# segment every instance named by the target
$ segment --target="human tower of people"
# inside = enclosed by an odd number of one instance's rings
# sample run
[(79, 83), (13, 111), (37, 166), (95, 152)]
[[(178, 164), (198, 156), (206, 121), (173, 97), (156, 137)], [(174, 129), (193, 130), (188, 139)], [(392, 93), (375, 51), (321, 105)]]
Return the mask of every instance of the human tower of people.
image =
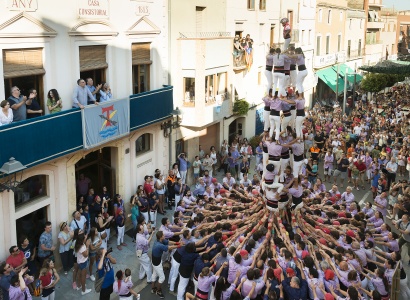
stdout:
[[(348, 125), (331, 133), (333, 126), (317, 129), (313, 147), (309, 149), (311, 160), (306, 162), (305, 154), (306, 139), (310, 137), (307, 128), (317, 119), (320, 128), (322, 118), (337, 125), (343, 121), (350, 122), (352, 117), (344, 116), (338, 111), (334, 114), (317, 111), (305, 116), (305, 104), (302, 81), (294, 94), (284, 83), (273, 95), (269, 85), (269, 94), (263, 99), (265, 103), (265, 132), (262, 137), (261, 180), (241, 188), (228, 174), (221, 183), (208, 175), (198, 180), (212, 192), (198, 193), (196, 199), (188, 189), (177, 204), (173, 223), (164, 217), (152, 249), (152, 259), (148, 257), (149, 241), (148, 232), (143, 225), (138, 225), (137, 250), (141, 264), (140, 279), (147, 275), (147, 281), (152, 284), (152, 292), (164, 298), (162, 291), (165, 280), (163, 265), (165, 261), (171, 261), (168, 283), (170, 293), (176, 295), (178, 300), (187, 299), (352, 299), (389, 299), (392, 292), (392, 283), (395, 270), (399, 270), (401, 299), (410, 299), (410, 292), (406, 274), (403, 268), (401, 249), (405, 244), (410, 254), (410, 226), (408, 212), (407, 185), (394, 183), (397, 167), (393, 157), (376, 157), (377, 164), (365, 163), (365, 169), (358, 172), (357, 164), (362, 160), (360, 149), (355, 148), (355, 142), (367, 142), (366, 135), (380, 128), (377, 103), (365, 103), (367, 110), (360, 106), (352, 109), (352, 116), (359, 116)], [(343, 184), (345, 177), (354, 182), (361, 180), (364, 188), (364, 172), (368, 175), (367, 181), (376, 181), (373, 206), (370, 201), (361, 209), (349, 185), (345, 191), (340, 191), (336, 181), (340, 176)], [(318, 161), (324, 159), (324, 178), (333, 179), (335, 185), (328, 191), (318, 176)], [(389, 202), (386, 191), (394, 188), (397, 195), (403, 193), (403, 201)], [(286, 54), (289, 58), (298, 59), (299, 70), (304, 72), (302, 56), (296, 48), (296, 55)], [(392, 209), (394, 232), (385, 221), (389, 204)], [(333, 147), (321, 135), (321, 129), (325, 130), (328, 137), (336, 137)], [(353, 149), (348, 159), (341, 148), (346, 146), (345, 139)], [(276, 61), (273, 75), (280, 78), (284, 73)], [(371, 140), (369, 135), (369, 142), (377, 151), (378, 137)], [(194, 285), (193, 295), (186, 289), (191, 279)], [(356, 127), (363, 129), (364, 135), (351, 132)], [(275, 54), (274, 61), (281, 58), (281, 54)], [(324, 156), (320, 149), (330, 150)], [(404, 115), (400, 114), (401, 121), (407, 121)], [(401, 135), (389, 132), (388, 137)], [(401, 136), (401, 143), (410, 142)], [(391, 125), (395, 126), (399, 123), (392, 120)], [(407, 96), (408, 86), (404, 90)], [(323, 143), (319, 149), (318, 143)]]

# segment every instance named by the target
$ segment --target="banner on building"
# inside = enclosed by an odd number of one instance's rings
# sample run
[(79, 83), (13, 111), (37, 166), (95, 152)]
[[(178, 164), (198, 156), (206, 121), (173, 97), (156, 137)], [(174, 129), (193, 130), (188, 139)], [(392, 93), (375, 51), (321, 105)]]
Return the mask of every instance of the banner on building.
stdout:
[(84, 148), (87, 149), (95, 147), (103, 143), (105, 143), (111, 140), (117, 139), (128, 134), (130, 130), (130, 114), (129, 99), (120, 99), (118, 100), (114, 100), (102, 103), (98, 105), (88, 105), (82, 110), (83, 128), (83, 138)]

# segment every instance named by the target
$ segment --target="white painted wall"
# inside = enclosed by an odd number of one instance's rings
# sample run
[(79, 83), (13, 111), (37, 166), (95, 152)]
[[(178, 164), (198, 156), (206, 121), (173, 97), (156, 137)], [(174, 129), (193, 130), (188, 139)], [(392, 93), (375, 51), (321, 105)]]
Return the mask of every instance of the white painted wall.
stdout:
[[(0, 30), (0, 36), (13, 36), (0, 38), (0, 50), (14, 48), (30, 48), (39, 47), (44, 48), (44, 67), (46, 71), (44, 78), (44, 89), (45, 93), (52, 88), (57, 88), (63, 101), (63, 109), (71, 108), (71, 97), (73, 89), (79, 76), (79, 46), (87, 45), (106, 44), (107, 48), (106, 56), (108, 65), (107, 74), (107, 79), (116, 98), (128, 97), (132, 92), (131, 44), (137, 42), (152, 42), (151, 60), (152, 60), (150, 85), (151, 89), (159, 88), (168, 83), (168, 50), (167, 11), (165, 7), (166, 0), (158, 1), (139, 2), (124, 0), (111, 1), (105, 0), (98, 0), (102, 8), (107, 8), (107, 17), (103, 18), (90, 17), (86, 19), (80, 18), (78, 14), (80, 1), (66, 1), (63, 8), (60, 1), (46, 0), (33, 0), (32, 3), (37, 3), (37, 9), (33, 11), (27, 8), (13, 9), (1, 8), (0, 13), (0, 23), (11, 22), (7, 26)], [(39, 37), (39, 33), (46, 30), (24, 18), (17, 20), (11, 19), (22, 12), (42, 23), (58, 33), (55, 37)], [(133, 28), (134, 23), (144, 16), (149, 20), (150, 24), (143, 22)], [(85, 34), (74, 36), (68, 34), (75, 27), (79, 30)], [(0, 95), (5, 95), (4, 86), (0, 84)], [(78, 26), (84, 21), (92, 23), (84, 26)], [(148, 33), (156, 29), (160, 30), (159, 34)], [(138, 32), (138, 34), (126, 34), (129, 30)], [(4, 66), (0, 64), (0, 75)], [(21, 38), (12, 38), (17, 35), (21, 35)], [(105, 2), (108, 7), (102, 7)], [(40, 95), (44, 100), (46, 95)], [(94, 31), (99, 31), (99, 33), (90, 33)]]

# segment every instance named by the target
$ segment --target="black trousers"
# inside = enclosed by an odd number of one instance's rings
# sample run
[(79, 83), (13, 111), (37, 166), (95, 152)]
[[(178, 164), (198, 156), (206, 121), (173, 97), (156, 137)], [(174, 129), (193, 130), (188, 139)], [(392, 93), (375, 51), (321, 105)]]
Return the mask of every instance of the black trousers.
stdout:
[(390, 188), (391, 183), (395, 181), (396, 179), (396, 173), (391, 173), (386, 170), (387, 169), (382, 169), (382, 171), (385, 175), (386, 173), (387, 183), (387, 190), (391, 189)]
[(113, 285), (110, 285), (109, 287), (101, 289), (100, 294), (99, 300), (110, 300), (110, 295), (112, 294), (113, 290)]
[(64, 271), (68, 271), (67, 272), (73, 267), (74, 262), (73, 249), (68, 250), (70, 251), (66, 251), (62, 253), (60, 253), (60, 256), (62, 263)]

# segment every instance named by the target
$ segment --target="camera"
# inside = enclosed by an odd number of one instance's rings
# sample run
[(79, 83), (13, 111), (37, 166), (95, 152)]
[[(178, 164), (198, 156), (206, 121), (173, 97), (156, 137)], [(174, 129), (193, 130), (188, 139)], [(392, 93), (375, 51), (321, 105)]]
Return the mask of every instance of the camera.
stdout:
[(113, 249), (111, 246), (108, 250), (107, 248), (106, 256), (107, 255), (113, 251)]

